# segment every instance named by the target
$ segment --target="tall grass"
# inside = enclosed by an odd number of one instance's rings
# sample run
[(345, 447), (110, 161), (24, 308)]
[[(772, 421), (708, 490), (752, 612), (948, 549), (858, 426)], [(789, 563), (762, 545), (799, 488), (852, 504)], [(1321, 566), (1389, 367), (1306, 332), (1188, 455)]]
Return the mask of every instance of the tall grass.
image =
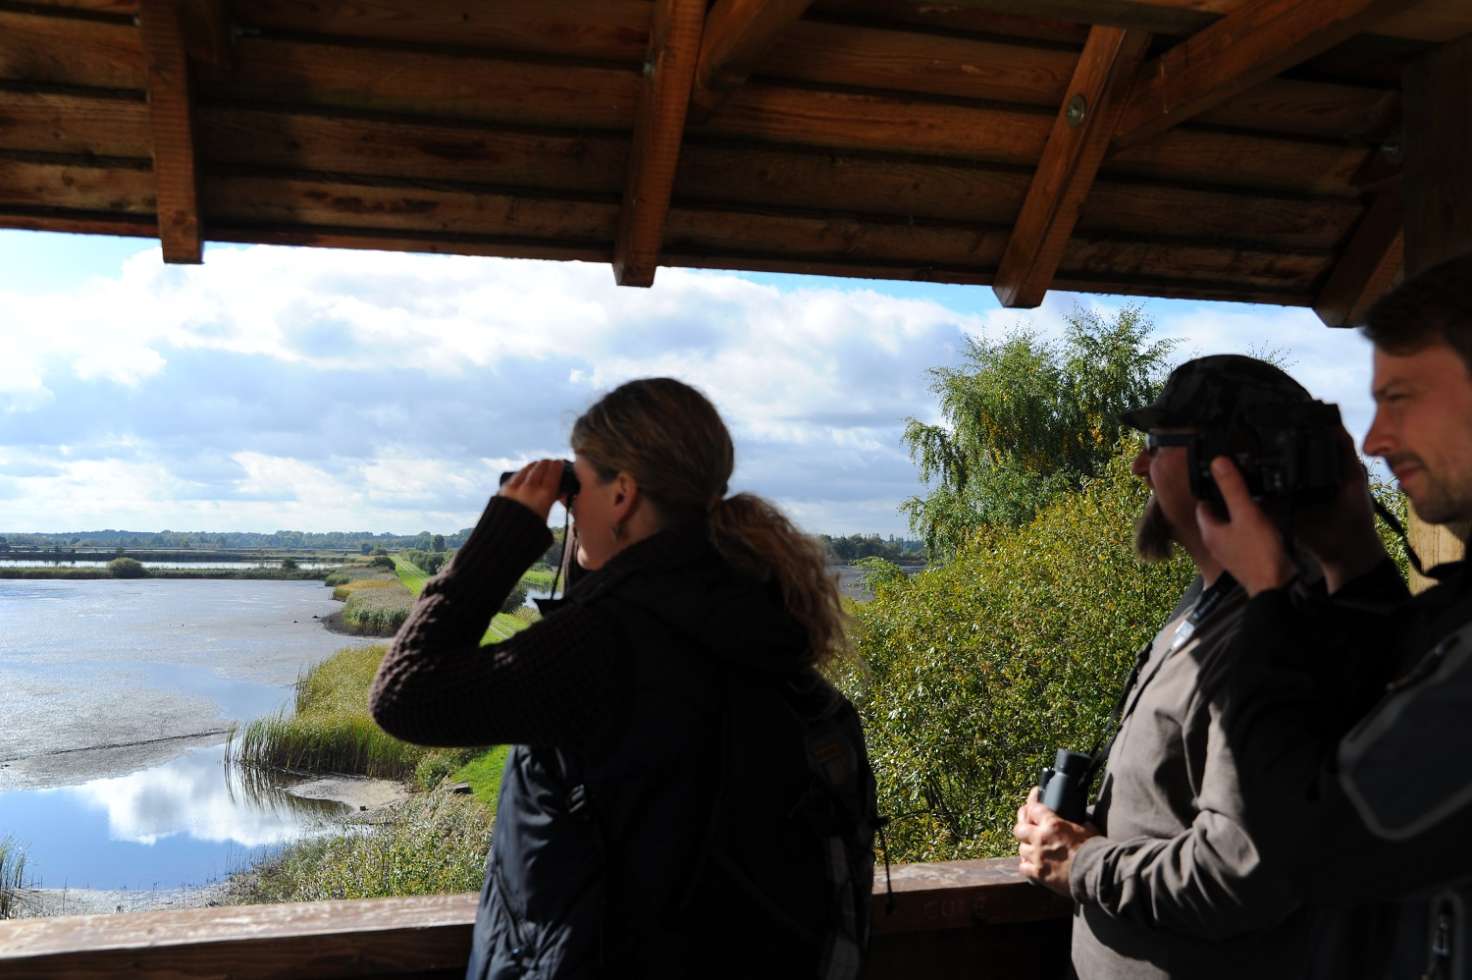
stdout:
[(25, 853), (12, 838), (0, 838), (0, 920), (11, 918), (17, 912), (19, 903), (18, 891), (26, 885), (25, 871), (26, 865)]
[(401, 805), (391, 825), (373, 828), (354, 828), (342, 836), (311, 839), (290, 846), (275, 858), (263, 863), (244, 879), (233, 899), (243, 903), (289, 902), (419, 895), (474, 891), (481, 887), (493, 816), (475, 798), (438, 792), (418, 795)]
[(382, 778), (406, 778), (413, 775), (428, 750), (393, 738), (373, 723), (367, 709), (368, 691), (386, 650), (385, 646), (345, 649), (304, 672), (297, 681), (293, 714), (280, 713), (252, 721), (240, 731), (232, 730), (226, 755), (238, 764), (297, 772), (353, 774)]
[(350, 631), (361, 635), (378, 636), (392, 636), (407, 618), (414, 602), (414, 597), (396, 582), (390, 582), (389, 587), (360, 588), (348, 594), (342, 614), (343, 625)]

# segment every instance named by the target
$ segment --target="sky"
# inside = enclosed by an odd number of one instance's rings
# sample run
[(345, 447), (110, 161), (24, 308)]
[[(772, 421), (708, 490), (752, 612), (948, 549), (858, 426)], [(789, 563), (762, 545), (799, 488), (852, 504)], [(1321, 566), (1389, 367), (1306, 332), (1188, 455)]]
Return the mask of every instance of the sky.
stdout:
[(208, 246), (202, 266), (165, 266), (155, 242), (0, 230), (0, 532), (118, 530), (447, 532), (473, 525), (501, 471), (541, 456), (564, 456), (571, 421), (603, 392), (630, 378), (667, 374), (692, 383), (714, 401), (732, 431), (738, 462), (731, 489), (768, 495), (809, 532), (908, 534), (900, 503), (924, 490), (900, 437), (907, 418), (939, 421), (928, 369), (960, 364), (968, 337), (999, 339), (1019, 328), (1055, 339), (1075, 305), (1108, 314), (1141, 302), (1159, 337), (1175, 341), (1173, 363), (1208, 353), (1270, 353), (1318, 397), (1338, 403), (1357, 440), (1370, 423), (1369, 347), (1355, 332), (1328, 329), (1305, 309), (1051, 293), (1038, 311), (1002, 310), (990, 288), (660, 269), (653, 290), (617, 288), (608, 265), (256, 246)]

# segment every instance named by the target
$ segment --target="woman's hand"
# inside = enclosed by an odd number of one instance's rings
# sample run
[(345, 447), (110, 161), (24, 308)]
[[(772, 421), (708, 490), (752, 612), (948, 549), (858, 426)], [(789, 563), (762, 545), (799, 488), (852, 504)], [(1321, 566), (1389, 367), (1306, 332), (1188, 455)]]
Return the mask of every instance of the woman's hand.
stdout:
[(500, 488), (498, 495), (509, 498), (521, 504), (545, 521), (549, 514), (553, 503), (560, 499), (560, 489), (565, 462), (561, 460), (543, 459), (529, 464), (520, 470)]

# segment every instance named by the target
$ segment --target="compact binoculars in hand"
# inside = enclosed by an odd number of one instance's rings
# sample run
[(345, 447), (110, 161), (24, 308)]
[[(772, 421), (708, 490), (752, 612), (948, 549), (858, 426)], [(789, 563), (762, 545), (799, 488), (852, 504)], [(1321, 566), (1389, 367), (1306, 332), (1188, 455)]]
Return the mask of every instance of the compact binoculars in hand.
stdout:
[[(580, 489), (580, 485), (571, 462), (564, 461), (561, 479), (559, 486), (559, 496), (570, 498), (578, 493)], [(507, 471), (500, 474), (499, 484), (503, 486), (519, 471)]]

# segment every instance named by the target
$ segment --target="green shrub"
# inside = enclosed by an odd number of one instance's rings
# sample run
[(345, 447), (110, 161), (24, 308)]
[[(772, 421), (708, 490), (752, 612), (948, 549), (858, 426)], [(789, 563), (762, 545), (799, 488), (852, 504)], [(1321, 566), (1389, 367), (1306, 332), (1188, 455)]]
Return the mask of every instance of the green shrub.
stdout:
[(373, 567), (384, 569), (390, 571), (394, 571), (395, 567), (395, 563), (391, 557), (385, 553), (381, 554), (375, 554), (370, 563)]
[(880, 576), (875, 600), (855, 605), (854, 645), (863, 667), (841, 666), (839, 679), (861, 711), (880, 789), (881, 811), (896, 817), (887, 834), (893, 860), (936, 860), (1015, 854), (1010, 830), (1019, 804), (1056, 747), (1088, 751), (1103, 730), (1136, 650), (1160, 625), (1194, 574), (1188, 560), (1145, 566), (1133, 554), (1131, 531), (1147, 496), (1121, 451), (1098, 478), (1041, 510), (1033, 522), (1015, 529), (985, 528), (959, 547), (952, 562), (913, 577)]
[(525, 583), (518, 583), (512, 590), (500, 607), (499, 612), (511, 614), (524, 607), (528, 591)]
[(140, 578), (148, 576), (148, 570), (140, 561), (127, 557), (118, 557), (109, 561), (106, 566), (110, 575), (115, 578)]
[(479, 749), (435, 749), (426, 753), (417, 765), (414, 774), (414, 780), (419, 787), (427, 790), (435, 788), (438, 784), (461, 768), (479, 753)]

